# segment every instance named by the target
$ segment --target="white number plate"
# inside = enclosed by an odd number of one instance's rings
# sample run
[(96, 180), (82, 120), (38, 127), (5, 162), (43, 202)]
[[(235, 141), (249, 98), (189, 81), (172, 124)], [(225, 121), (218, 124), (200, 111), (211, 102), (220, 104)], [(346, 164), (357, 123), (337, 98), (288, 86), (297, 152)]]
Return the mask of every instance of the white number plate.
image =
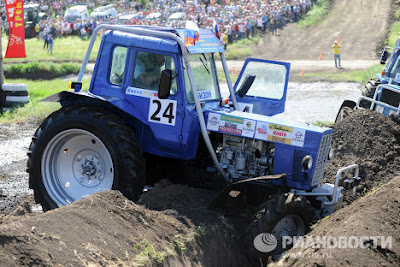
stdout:
[(165, 124), (168, 125), (175, 126), (177, 101), (176, 100), (162, 99), (154, 98), (150, 98), (149, 113), (149, 115), (148, 120), (155, 123)]

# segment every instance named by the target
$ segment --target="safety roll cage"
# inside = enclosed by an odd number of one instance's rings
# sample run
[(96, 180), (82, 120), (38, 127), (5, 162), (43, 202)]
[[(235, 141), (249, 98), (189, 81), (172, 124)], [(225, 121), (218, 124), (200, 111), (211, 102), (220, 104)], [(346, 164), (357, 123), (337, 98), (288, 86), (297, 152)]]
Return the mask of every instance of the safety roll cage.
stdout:
[[(111, 30), (142, 35), (162, 37), (169, 38), (176, 41), (180, 47), (183, 53), (185, 65), (187, 70), (196, 109), (199, 120), (203, 138), (211, 156), (214, 164), (219, 172), (225, 179), (228, 184), (232, 183), (231, 179), (228, 176), (219, 163), (215, 151), (212, 146), (206, 127), (206, 125), (199, 99), (197, 93), (196, 87), (189, 59), (189, 54), (181, 37), (174, 33), (160, 30), (151, 30), (145, 28), (115, 25), (102, 24), (95, 28), (92, 34), (86, 54), (78, 76), (77, 82), (81, 83), (85, 71), (94, 43), (99, 32), (105, 30)], [(224, 71), (227, 81), (234, 108), (237, 110), (238, 106), (227, 66), (225, 55), (220, 51), (220, 55)]]

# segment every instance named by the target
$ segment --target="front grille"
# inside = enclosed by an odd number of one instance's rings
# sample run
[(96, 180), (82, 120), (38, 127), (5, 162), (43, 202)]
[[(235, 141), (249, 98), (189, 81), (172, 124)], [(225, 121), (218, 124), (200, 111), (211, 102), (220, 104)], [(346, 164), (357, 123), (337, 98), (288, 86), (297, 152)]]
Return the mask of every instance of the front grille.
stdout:
[(395, 107), (399, 107), (400, 99), (400, 93), (398, 92), (390, 91), (392, 90), (383, 89), (382, 92), (381, 99), (380, 101)]
[(324, 174), (325, 166), (327, 164), (329, 151), (331, 146), (332, 138), (332, 134), (330, 134), (323, 136), (320, 145), (316, 162), (313, 178), (311, 183), (311, 187), (319, 185), (322, 182)]

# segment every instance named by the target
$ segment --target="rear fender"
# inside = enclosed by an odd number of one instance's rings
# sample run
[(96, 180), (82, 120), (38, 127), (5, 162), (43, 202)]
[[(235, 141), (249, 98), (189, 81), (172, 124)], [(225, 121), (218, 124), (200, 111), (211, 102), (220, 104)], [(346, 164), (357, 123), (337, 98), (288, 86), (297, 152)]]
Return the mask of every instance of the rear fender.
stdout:
[[(135, 106), (131, 103), (123, 99), (119, 99), (111, 97), (102, 97), (91, 93), (86, 91), (84, 92), (80, 92), (62, 91), (62, 92), (54, 94), (50, 96), (39, 101), (40, 102), (59, 102), (63, 106), (77, 105), (98, 106), (106, 108), (112, 111), (138, 120), (147, 125), (147, 118), (143, 117), (140, 112), (137, 111)], [(127, 113), (123, 110), (131, 110), (131, 113)]]
[[(136, 131), (136, 137), (137, 141), (143, 145), (146, 145), (142, 142), (154, 142), (154, 136), (147, 124), (147, 118), (144, 118), (137, 109), (136, 107), (129, 102), (123, 99), (110, 98), (106, 98), (98, 96), (86, 91), (84, 92), (78, 92), (62, 91), (62, 92), (52, 95), (39, 101), (40, 102), (59, 102), (63, 107), (67, 106), (76, 105), (93, 106), (105, 108), (109, 110), (113, 113), (118, 115), (126, 121), (129, 126), (133, 127)], [(129, 110), (130, 113), (125, 112), (124, 110)]]
[(351, 100), (345, 100), (342, 104), (339, 110), (340, 110), (344, 107), (348, 107), (352, 109), (354, 109), (356, 106), (356, 102), (355, 102)]

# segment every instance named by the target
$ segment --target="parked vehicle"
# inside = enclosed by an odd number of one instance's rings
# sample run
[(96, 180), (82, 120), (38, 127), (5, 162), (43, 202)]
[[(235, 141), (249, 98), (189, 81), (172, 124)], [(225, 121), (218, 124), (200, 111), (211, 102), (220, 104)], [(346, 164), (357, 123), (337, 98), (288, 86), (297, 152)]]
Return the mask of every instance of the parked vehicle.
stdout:
[(135, 13), (127, 14), (119, 16), (118, 19), (118, 24), (131, 25), (135, 22), (133, 21), (139, 19), (143, 18), (143, 13), (141, 12), (137, 12)]
[(94, 9), (93, 11), (90, 15), (90, 19), (93, 20), (98, 21), (102, 21), (104, 22), (112, 18), (114, 18), (117, 16), (117, 12), (115, 4), (110, 4)]
[(75, 22), (78, 20), (84, 21), (88, 21), (89, 19), (89, 14), (86, 6), (82, 5), (77, 5), (79, 6), (74, 6), (67, 9), (64, 15), (64, 18), (68, 23)]

